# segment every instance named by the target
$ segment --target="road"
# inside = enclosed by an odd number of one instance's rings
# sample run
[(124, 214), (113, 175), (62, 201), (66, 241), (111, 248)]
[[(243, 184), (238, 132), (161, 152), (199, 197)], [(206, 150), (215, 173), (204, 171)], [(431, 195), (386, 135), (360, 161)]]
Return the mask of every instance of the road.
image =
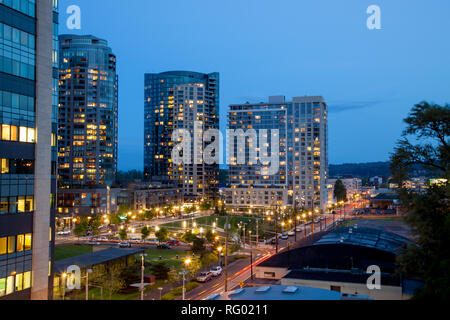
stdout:
[[(225, 276), (223, 272), (221, 276), (214, 279), (209, 282), (202, 284), (197, 288), (186, 293), (186, 300), (203, 300), (212, 295), (224, 292), (225, 290)], [(251, 277), (251, 262), (250, 257), (246, 259), (240, 259), (229, 265), (228, 270), (228, 290), (231, 290), (239, 285), (240, 281), (244, 282)], [(254, 257), (253, 268), (258, 264), (272, 256), (274, 250), (258, 249), (253, 250)]]

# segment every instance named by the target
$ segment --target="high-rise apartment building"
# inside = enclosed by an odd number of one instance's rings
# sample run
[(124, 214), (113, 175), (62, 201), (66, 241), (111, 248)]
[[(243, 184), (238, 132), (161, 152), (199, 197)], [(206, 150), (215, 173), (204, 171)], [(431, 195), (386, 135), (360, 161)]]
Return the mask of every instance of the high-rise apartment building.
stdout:
[[(317, 211), (325, 209), (328, 203), (326, 186), (328, 167), (328, 122), (327, 105), (322, 97), (295, 97), (291, 102), (287, 102), (283, 96), (270, 97), (268, 103), (231, 105), (228, 114), (228, 129), (233, 130), (243, 129), (244, 134), (253, 129), (257, 134), (267, 135), (267, 146), (260, 145), (259, 138), (247, 134), (246, 143), (246, 149), (242, 150), (242, 146), (229, 151), (229, 187), (226, 191), (227, 204), (241, 210), (249, 208), (266, 208), (272, 206), (295, 206)], [(275, 133), (279, 146), (278, 159), (279, 169), (273, 174), (267, 174), (267, 162), (264, 167), (259, 158), (256, 163), (249, 158), (249, 151), (251, 146), (261, 153), (265, 146), (270, 156), (271, 150), (271, 137)], [(245, 163), (238, 161), (238, 154), (245, 154)]]
[(64, 214), (88, 214), (105, 213), (106, 206), (101, 207), (101, 203), (109, 202), (109, 187), (114, 183), (117, 167), (118, 117), (118, 77), (116, 73), (116, 58), (106, 40), (100, 39), (90, 35), (59, 35), (59, 42), (60, 53), (59, 60), (59, 84), (58, 157), (58, 212)]
[[(206, 164), (203, 160), (200, 152), (196, 153), (192, 143), (191, 154), (197, 154), (196, 159), (192, 159), (191, 163), (175, 164), (172, 160), (172, 151), (177, 142), (172, 142), (172, 133), (180, 129), (188, 130), (194, 142), (194, 135), (201, 136), (206, 130), (219, 128), (219, 73), (207, 74), (183, 71), (175, 71), (156, 74), (145, 74), (145, 123), (144, 172), (146, 180), (178, 188), (181, 190), (185, 199), (205, 198), (210, 199), (217, 197), (219, 174), (219, 164)], [(204, 148), (206, 143), (202, 142), (199, 146)]]
[(53, 255), (56, 179), (56, 155), (58, 62), (58, 12), (56, 0), (2, 0), (0, 4), (0, 299), (30, 299), (43, 300), (48, 299), (52, 291)]

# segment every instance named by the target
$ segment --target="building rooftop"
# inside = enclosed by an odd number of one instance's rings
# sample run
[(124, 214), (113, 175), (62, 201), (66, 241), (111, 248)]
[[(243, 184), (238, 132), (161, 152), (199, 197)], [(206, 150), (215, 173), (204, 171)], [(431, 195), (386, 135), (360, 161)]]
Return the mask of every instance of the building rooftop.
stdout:
[(316, 288), (293, 286), (271, 285), (273, 286), (262, 286), (239, 289), (232, 291), (227, 294), (215, 295), (209, 297), (205, 300), (251, 300), (255, 301), (262, 300), (370, 300), (369, 297), (362, 295), (350, 295), (328, 290)]
[(79, 266), (81, 270), (84, 268), (102, 264), (122, 258), (137, 254), (144, 252), (144, 250), (140, 249), (132, 249), (112, 248), (99, 251), (82, 255), (61, 260), (55, 262), (55, 273), (60, 274), (66, 271), (69, 266), (74, 265)]
[(414, 244), (414, 242), (397, 234), (378, 229), (365, 227), (349, 227), (345, 228), (340, 228), (324, 235), (321, 239), (314, 243), (314, 245), (335, 244), (348, 244), (373, 248), (395, 254), (406, 244)]
[(389, 232), (378, 229), (366, 228), (351, 228), (345, 227), (327, 233), (311, 245), (284, 251), (274, 256), (259, 264), (260, 267), (268, 267), (296, 269), (314, 268), (342, 270), (353, 270), (355, 269), (366, 270), (369, 265), (378, 265), (384, 272), (395, 272), (396, 256), (400, 248), (407, 244), (415, 244), (410, 240)]

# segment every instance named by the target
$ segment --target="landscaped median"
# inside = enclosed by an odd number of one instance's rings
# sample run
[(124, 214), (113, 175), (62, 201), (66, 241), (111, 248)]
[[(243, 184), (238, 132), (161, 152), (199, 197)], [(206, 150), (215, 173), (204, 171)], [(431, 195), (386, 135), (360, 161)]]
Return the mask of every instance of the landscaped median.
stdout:
[[(176, 288), (162, 296), (161, 300), (175, 300), (177, 297), (182, 296), (183, 291), (183, 287), (181, 286)], [(185, 288), (186, 288), (186, 292), (188, 292), (198, 287), (199, 285), (199, 283), (194, 281), (192, 282), (186, 283)]]

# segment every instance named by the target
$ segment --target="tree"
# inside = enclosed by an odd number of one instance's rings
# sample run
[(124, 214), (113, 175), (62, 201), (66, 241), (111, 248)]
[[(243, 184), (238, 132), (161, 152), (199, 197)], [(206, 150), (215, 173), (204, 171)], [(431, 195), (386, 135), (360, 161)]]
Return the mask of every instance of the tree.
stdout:
[(87, 231), (88, 225), (85, 221), (83, 221), (75, 226), (74, 231), (74, 235), (78, 237), (80, 237), (84, 236)]
[(167, 241), (167, 240), (169, 236), (169, 230), (167, 228), (163, 227), (161, 227), (156, 233), (155, 231), (155, 235), (159, 242), (159, 243)]
[(150, 269), (155, 278), (159, 280), (164, 280), (168, 279), (168, 274), (170, 270), (170, 268), (166, 266), (166, 264), (162, 262), (158, 263), (157, 263), (151, 266)]
[(117, 293), (118, 292), (122, 289), (123, 289), (125, 285), (125, 281), (120, 277), (121, 273), (119, 266), (111, 266), (108, 271), (103, 277), (101, 281), (101, 285), (106, 291), (109, 295), (109, 299), (111, 300), (113, 294)]
[(206, 267), (210, 265), (218, 260), (218, 256), (215, 254), (211, 252), (206, 252), (204, 253), (203, 253), (200, 260), (201, 260), (202, 267)]
[(183, 234), (181, 238), (183, 242), (187, 243), (191, 243), (195, 240), (196, 236), (193, 234), (191, 230), (188, 231), (184, 234)]
[(211, 209), (212, 205), (211, 203), (204, 201), (206, 202), (202, 202), (199, 207), (200, 210), (202, 211), (206, 211)]
[(227, 214), (226, 208), (224, 204), (221, 208), (220, 215), (221, 216), (226, 216)]
[(192, 252), (195, 254), (197, 254), (201, 255), (206, 251), (205, 240), (205, 239), (200, 238), (196, 237), (193, 242), (192, 248)]
[(128, 237), (127, 231), (124, 229), (123, 229), (119, 232), (119, 236), (121, 240), (126, 240)]
[(140, 276), (141, 266), (137, 263), (134, 264), (125, 268), (121, 271), (120, 276), (124, 282), (127, 287), (128, 285), (140, 282)]
[(167, 279), (169, 283), (175, 283), (179, 282), (180, 278), (179, 272), (174, 268), (171, 268), (169, 272), (168, 273), (168, 277)]
[(215, 241), (215, 237), (213, 232), (211, 231), (213, 230), (208, 230), (205, 235), (205, 239), (206, 239), (208, 243), (213, 243)]
[[(450, 208), (449, 204), (450, 194), (449, 174), (450, 156), (449, 138), (450, 132), (450, 106), (431, 105), (424, 102), (413, 107), (408, 117), (404, 120), (407, 126), (391, 157), (391, 168), (393, 179), (399, 186), (401, 205), (406, 213), (406, 221), (409, 225), (418, 245), (410, 245), (406, 247), (398, 258), (400, 272), (409, 275), (417, 275), (424, 279), (424, 287), (417, 292), (415, 297), (442, 300), (450, 300), (450, 276), (448, 272), (450, 268)], [(432, 186), (423, 193), (416, 193), (405, 188), (404, 181), (409, 178), (418, 164), (429, 170), (437, 177), (447, 179), (441, 184)], [(413, 136), (417, 144), (411, 143), (407, 136)]]
[(144, 240), (149, 237), (150, 233), (150, 229), (146, 227), (143, 227), (141, 230), (142, 241), (143, 240)]
[(347, 191), (345, 186), (342, 181), (343, 180), (338, 179), (335, 184), (334, 189), (334, 196), (337, 200), (338, 202), (347, 200)]
[(214, 213), (214, 215), (219, 216), (220, 215), (220, 211), (218, 206), (215, 206)]

